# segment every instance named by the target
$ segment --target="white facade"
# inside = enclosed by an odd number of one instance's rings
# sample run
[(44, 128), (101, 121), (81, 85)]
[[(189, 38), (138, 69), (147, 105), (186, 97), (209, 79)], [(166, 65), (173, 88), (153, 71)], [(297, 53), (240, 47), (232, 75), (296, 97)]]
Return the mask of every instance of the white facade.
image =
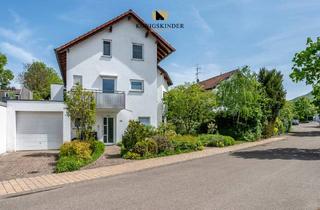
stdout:
[[(130, 119), (138, 120), (140, 116), (150, 118), (150, 125), (157, 126), (162, 120), (162, 99), (163, 93), (168, 87), (167, 82), (159, 72), (157, 66), (157, 47), (156, 40), (152, 35), (146, 36), (146, 30), (142, 28), (137, 28), (135, 20), (125, 18), (112, 26), (112, 32), (106, 29), (78, 43), (67, 50), (66, 90), (70, 90), (74, 84), (73, 78), (82, 77), (82, 84), (85, 89), (102, 90), (102, 82), (104, 78), (115, 78), (115, 91), (123, 91), (125, 95), (125, 109), (120, 110), (108, 109), (101, 109), (97, 110), (96, 129), (99, 140), (103, 141), (104, 129), (103, 118), (108, 117), (114, 117), (114, 130), (115, 142), (121, 140), (123, 133), (127, 126)], [(132, 43), (143, 45), (143, 60), (138, 60), (132, 59)], [(143, 91), (139, 92), (130, 90), (130, 80), (136, 80), (143, 81)], [(111, 43), (111, 57), (103, 56), (103, 41), (108, 39)]]
[(5, 153), (6, 151), (6, 144), (7, 126), (7, 109), (5, 104), (2, 104), (0, 101), (0, 154)]
[[(167, 91), (170, 78), (163, 69), (158, 68), (158, 62), (175, 50), (154, 32), (137, 26), (138, 17), (131, 10), (121, 15), (122, 19), (113, 20), (111, 31), (110, 26), (80, 41), (65, 48), (61, 48), (57, 55), (59, 65), (65, 84), (65, 88), (68, 92), (77, 83), (81, 83), (84, 88), (95, 93), (97, 106), (95, 131), (99, 140), (109, 144), (113, 144), (120, 140), (131, 119), (136, 120), (157, 127), (162, 120), (164, 110), (162, 101), (163, 93)], [(75, 138), (75, 126), (66, 113), (66, 106), (63, 102), (64, 87), (60, 85), (51, 85), (51, 101), (13, 100), (8, 100), (6, 106), (0, 106), (0, 153), (22, 150), (34, 150), (57, 149), (63, 143)], [(142, 60), (133, 59), (133, 43), (140, 52), (142, 46)], [(106, 39), (111, 45), (111, 56), (104, 56), (104, 43)], [(111, 92), (105, 90), (111, 83), (113, 88)], [(64, 57), (60, 56), (62, 51)], [(137, 18), (129, 18), (133, 16)]]

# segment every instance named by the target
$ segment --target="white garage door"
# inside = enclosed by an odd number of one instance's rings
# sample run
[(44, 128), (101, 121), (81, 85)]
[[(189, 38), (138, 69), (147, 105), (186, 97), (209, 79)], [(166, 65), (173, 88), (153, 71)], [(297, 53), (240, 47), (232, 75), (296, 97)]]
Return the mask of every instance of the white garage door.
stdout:
[(16, 150), (36, 150), (57, 149), (60, 147), (63, 141), (63, 116), (62, 112), (16, 112), (16, 129), (17, 133), (16, 138)]

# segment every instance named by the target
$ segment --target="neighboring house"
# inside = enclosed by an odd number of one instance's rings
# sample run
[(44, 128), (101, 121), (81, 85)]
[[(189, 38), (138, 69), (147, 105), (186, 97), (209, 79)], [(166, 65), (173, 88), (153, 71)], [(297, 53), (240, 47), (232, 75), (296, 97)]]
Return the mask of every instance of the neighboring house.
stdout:
[(24, 87), (20, 89), (12, 89), (0, 90), (0, 101), (5, 102), (9, 99), (22, 100), (32, 100), (33, 98), (32, 91)]
[(206, 90), (212, 90), (216, 88), (222, 81), (229, 79), (232, 75), (238, 71), (239, 70), (233, 70), (219, 75), (208, 79), (200, 82), (198, 83)]
[(93, 92), (96, 98), (96, 124), (93, 129), (97, 132), (97, 138), (107, 144), (113, 144), (120, 140), (130, 120), (137, 120), (146, 125), (158, 126), (163, 120), (163, 114), (164, 110), (162, 102), (163, 95), (168, 89), (172, 82), (167, 72), (159, 66), (160, 62), (175, 50), (172, 46), (153, 30), (133, 11), (129, 10), (108, 22), (55, 49), (56, 56), (64, 83), (64, 87), (60, 85), (51, 85), (51, 100), (47, 101), (23, 100), (8, 100), (5, 106), (1, 106), (0, 117), (4, 116), (0, 127), (6, 125), (7, 132), (5, 146), (5, 151), (32, 150), (58, 149), (63, 142), (67, 142), (75, 137), (75, 127), (66, 113), (66, 106), (63, 101), (64, 90), (70, 91), (75, 84), (80, 84), (86, 89)]
[[(135, 13), (130, 10), (109, 21), (57, 48), (55, 50), (62, 77), (67, 91), (71, 90), (74, 85), (79, 83), (86, 89), (94, 92), (96, 99), (97, 112), (95, 129), (97, 132), (98, 139), (108, 144), (113, 144), (120, 140), (127, 126), (130, 119), (137, 120), (144, 124), (148, 125), (157, 126), (163, 119), (162, 102), (163, 92), (166, 92), (172, 82), (167, 72), (157, 64), (175, 50), (172, 46), (153, 30)], [(72, 138), (76, 137), (73, 131)]]

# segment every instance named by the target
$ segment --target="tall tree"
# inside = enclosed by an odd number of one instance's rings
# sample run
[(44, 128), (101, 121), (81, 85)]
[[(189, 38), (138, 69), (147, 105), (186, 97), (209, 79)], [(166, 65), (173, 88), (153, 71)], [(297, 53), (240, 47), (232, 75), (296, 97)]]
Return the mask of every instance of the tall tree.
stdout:
[(48, 99), (50, 96), (50, 85), (53, 84), (62, 84), (62, 80), (61, 79), (57, 73), (53, 68), (49, 67), (44, 63), (39, 61), (36, 61), (30, 64), (26, 64), (24, 68), (25, 70), (19, 76), (20, 82), (27, 88), (33, 92), (33, 98), (39, 100), (44, 99)]
[(7, 59), (5, 55), (0, 53), (0, 89), (6, 89), (10, 85), (10, 81), (13, 80), (14, 76), (11, 70), (5, 68), (5, 67), (7, 63)]
[(302, 122), (306, 122), (316, 114), (316, 109), (312, 103), (311, 100), (305, 97), (302, 97), (300, 98), (294, 102), (294, 112), (295, 118), (297, 118)]
[(83, 138), (87, 140), (89, 140), (90, 136), (91, 131), (92, 132), (96, 117), (96, 107), (95, 100), (94, 96), (92, 92), (83, 90), (82, 86), (81, 85), (77, 85), (77, 86), (67, 93), (66, 100), (67, 110), (67, 114), (71, 119), (74, 123), (77, 129), (77, 138), (79, 139)]
[(178, 133), (188, 133), (188, 134), (196, 132), (200, 125), (206, 121), (212, 118), (213, 111), (213, 107), (215, 103), (215, 97), (213, 92), (204, 90), (197, 84), (186, 84), (175, 87), (166, 93), (164, 99), (164, 103), (167, 107), (166, 114), (167, 120), (175, 125)]
[(264, 136), (269, 137), (273, 135), (274, 128), (277, 117), (280, 115), (280, 111), (283, 107), (286, 101), (286, 92), (283, 86), (283, 76), (280, 71), (275, 70), (277, 69), (269, 70), (265, 69), (267, 68), (261, 68), (258, 74), (258, 80), (261, 85), (264, 97), (263, 104), (263, 108), (262, 110), (264, 114), (265, 120)]
[(233, 137), (246, 140), (254, 140), (260, 137), (261, 129), (260, 121), (262, 114), (260, 103), (261, 98), (260, 85), (256, 78), (256, 75), (250, 71), (249, 67), (246, 66), (241, 69), (229, 79), (222, 82), (218, 87), (217, 96), (218, 112), (216, 118), (216, 122), (220, 133), (233, 136)]
[[(313, 89), (313, 94), (315, 98), (315, 100), (319, 102), (320, 100), (320, 38), (319, 36), (315, 42), (311, 38), (307, 38), (306, 49), (301, 51), (301, 52), (295, 54), (293, 61), (294, 64), (292, 68), (293, 72), (290, 75), (290, 76), (294, 82), (297, 82), (305, 80), (307, 85), (312, 85)], [(315, 104), (320, 105), (320, 102)]]

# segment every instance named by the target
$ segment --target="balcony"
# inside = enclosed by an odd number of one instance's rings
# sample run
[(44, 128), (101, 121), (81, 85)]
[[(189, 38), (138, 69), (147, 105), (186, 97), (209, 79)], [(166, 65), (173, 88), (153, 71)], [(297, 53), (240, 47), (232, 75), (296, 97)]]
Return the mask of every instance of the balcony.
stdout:
[(125, 93), (120, 91), (119, 91), (112, 93), (104, 93), (101, 91), (93, 91), (94, 95), (96, 99), (96, 108), (99, 109), (109, 109), (120, 110), (125, 109)]

